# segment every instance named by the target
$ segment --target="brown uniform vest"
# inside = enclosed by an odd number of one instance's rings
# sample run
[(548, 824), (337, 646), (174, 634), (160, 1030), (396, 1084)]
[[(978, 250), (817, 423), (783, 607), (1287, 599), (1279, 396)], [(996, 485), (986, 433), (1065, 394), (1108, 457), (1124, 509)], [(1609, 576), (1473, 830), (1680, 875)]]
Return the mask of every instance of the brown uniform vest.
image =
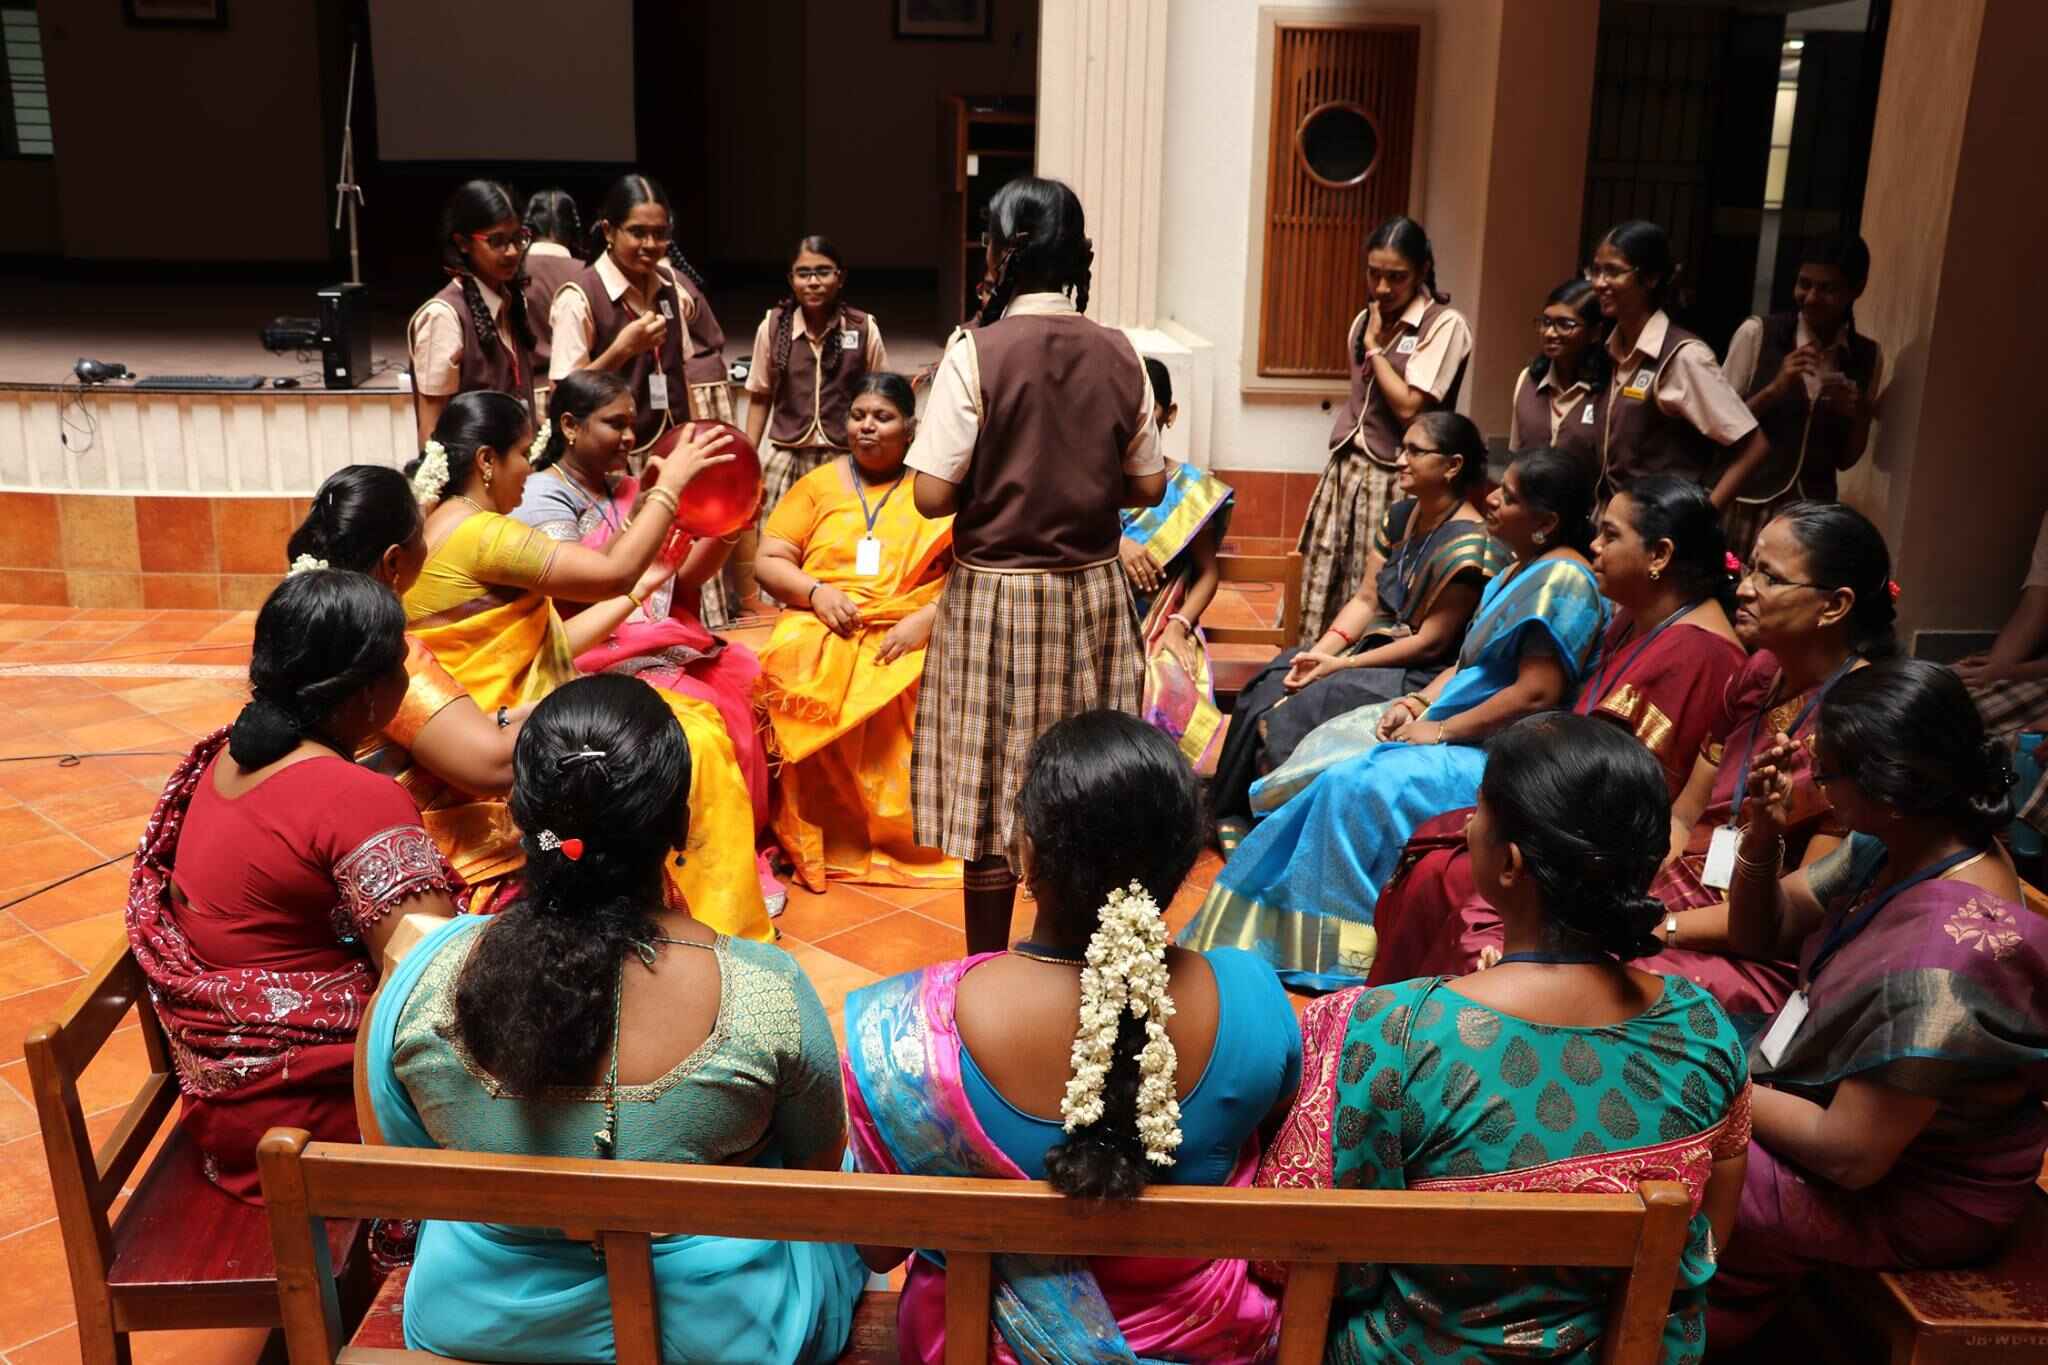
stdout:
[(1549, 392), (1540, 387), (1536, 378), (1525, 368), (1518, 386), (1515, 402), (1515, 425), (1521, 439), (1519, 448), (1552, 446), (1581, 459), (1589, 471), (1598, 473), (1601, 425), (1607, 393), (1605, 389), (1581, 397), (1565, 414), (1554, 438), (1550, 435), (1551, 403)]
[[(458, 393), (477, 391), (499, 391), (509, 393), (525, 402), (529, 411), (533, 410), (532, 378), (534, 367), (532, 356), (518, 354), (516, 340), (508, 347), (502, 334), (496, 335), (487, 350), (458, 279), (452, 279), (427, 302), (441, 301), (449, 305), (464, 328), (465, 339), (458, 360)], [(510, 308), (509, 297), (502, 306)]]
[(726, 338), (706, 296), (688, 275), (678, 271), (675, 276), (678, 286), (691, 297), (695, 305), (695, 313), (688, 325), (689, 342), (684, 362), (685, 375), (691, 385), (729, 382), (728, 367), (723, 354)]
[[(1334, 420), (1328, 447), (1335, 454), (1355, 437), (1369, 458), (1386, 468), (1393, 467), (1405, 424), (1394, 414), (1378, 391), (1370, 358), (1360, 361), (1357, 357), (1356, 337), (1365, 325), (1369, 310), (1359, 313), (1346, 335), (1351, 381), (1347, 403)], [(1396, 334), (1381, 350), (1393, 371), (1405, 380), (1405, 373), (1414, 350), (1401, 351), (1402, 338), (1426, 336), (1448, 305), (1431, 300), (1412, 331), (1398, 323)], [(1439, 405), (1446, 409), (1455, 408), (1466, 367), (1462, 361)]]
[[(1655, 390), (1667, 364), (1683, 344), (1705, 345), (1704, 341), (1668, 320), (1662, 348), (1656, 356), (1616, 369), (1605, 394), (1605, 411), (1600, 415), (1602, 476), (1599, 494), (1603, 501), (1628, 482), (1648, 473), (1670, 473), (1705, 485), (1714, 466), (1722, 457), (1723, 448), (1682, 418), (1665, 414), (1655, 401)], [(1629, 389), (1642, 392), (1640, 399), (1629, 395)]]
[[(685, 324), (681, 300), (670, 277), (664, 271), (653, 304), (671, 321), (662, 346), (634, 357), (620, 373), (632, 392), (637, 406), (634, 430), (636, 441), (643, 444), (659, 436), (665, 425), (688, 417), (688, 398), (683, 361)], [(592, 320), (591, 356), (601, 355), (634, 318), (623, 299), (612, 300), (594, 265), (585, 265), (571, 280), (586, 296)], [(647, 379), (658, 369), (666, 376), (668, 407), (666, 412), (653, 408)]]
[(987, 568), (1060, 569), (1098, 563), (1117, 555), (1126, 452), (1136, 436), (1145, 381), (1141, 362), (1127, 336), (1077, 315), (1009, 317), (966, 333), (978, 359), (982, 417), (954, 523), (955, 553), (964, 561)]
[(528, 280), (525, 291), (529, 319), (533, 322), (536, 337), (535, 358), (537, 374), (545, 378), (551, 354), (552, 330), (550, 324), (552, 302), (556, 292), (583, 269), (583, 263), (573, 256), (535, 256), (529, 253), (524, 268)]
[[(1739, 492), (1741, 497), (1770, 498), (1796, 491), (1799, 497), (1824, 501), (1837, 501), (1838, 457), (1850, 433), (1853, 419), (1821, 410), (1810, 398), (1802, 381), (1789, 396), (1760, 412), (1758, 421), (1770, 444), (1770, 455)], [(1761, 341), (1756, 368), (1746, 399), (1761, 391), (1778, 375), (1788, 354), (1796, 348), (1797, 312), (1789, 311), (1762, 318)], [(1878, 360), (1878, 344), (1850, 328), (1841, 372), (1868, 393)]]
[[(846, 424), (854, 391), (866, 371), (866, 356), (870, 319), (862, 310), (843, 305), (826, 333), (822, 346), (816, 350), (801, 337), (792, 337), (786, 371), (776, 377), (771, 416), (766, 435), (776, 444), (787, 447), (817, 444), (812, 432), (814, 415), (827, 443), (834, 449), (847, 449)], [(828, 349), (837, 349), (837, 361), (828, 369), (820, 363)], [(775, 346), (778, 329), (770, 323), (770, 345)], [(854, 346), (846, 347), (844, 343), (848, 333), (854, 336)], [(764, 359), (772, 366), (775, 358), (772, 354)]]

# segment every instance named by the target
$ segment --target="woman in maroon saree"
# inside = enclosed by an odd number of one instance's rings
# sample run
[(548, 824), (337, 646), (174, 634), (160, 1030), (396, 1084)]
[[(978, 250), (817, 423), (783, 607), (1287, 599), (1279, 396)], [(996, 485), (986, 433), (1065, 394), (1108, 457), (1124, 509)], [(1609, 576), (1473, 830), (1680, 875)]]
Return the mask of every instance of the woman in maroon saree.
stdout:
[(126, 920), (130, 942), (164, 1024), (183, 1097), (181, 1124), (198, 1145), (207, 1177), (236, 1199), (261, 1203), (255, 1145), (271, 1126), (305, 1127), (321, 1140), (354, 1141), (359, 1137), (352, 1092), (354, 1035), (376, 982), (378, 960), (403, 911), (449, 916), (461, 884), (426, 834), (413, 799), (393, 781), (353, 762), (350, 755), (393, 718), (408, 689), (404, 611), (388, 588), (362, 573), (320, 569), (292, 575), (270, 595), (256, 621), (250, 677), (253, 698), (234, 725), (201, 741), (169, 779), (134, 861)]
[[(1632, 731), (1659, 761), (1674, 799), (1683, 791), (1697, 757), (1745, 664), (1744, 650), (1727, 616), (1734, 585), (1717, 516), (1699, 486), (1669, 475), (1643, 477), (1610, 501), (1602, 514), (1591, 557), (1602, 592), (1619, 607), (1574, 709), (1612, 721)], [(1482, 949), (1500, 943), (1500, 919), (1473, 888), (1463, 830), (1472, 812), (1466, 807), (1425, 823), (1408, 842), (1401, 866), (1375, 912), (1380, 951), (1368, 980), (1377, 985), (1427, 975), (1459, 975), (1473, 968)]]
[(1755, 761), (1727, 917), (1731, 945), (1762, 957), (1797, 956), (1799, 988), (1751, 1049), (1754, 1131), (1735, 1236), (1711, 1285), (1709, 1340), (1724, 1346), (1746, 1340), (1812, 1269), (1847, 1266), (1876, 1270), (1957, 1266), (1990, 1252), (2033, 1199), (2048, 1135), (2048, 921), (2024, 904), (2020, 882), (1995, 836), (2011, 820), (2008, 765), (1956, 675), (1925, 661), (1889, 660), (1848, 675), (1821, 705), (1815, 780), (1851, 834), (1828, 858), (1781, 877), (1794, 780), (1783, 764), (1804, 746), (1777, 732)]

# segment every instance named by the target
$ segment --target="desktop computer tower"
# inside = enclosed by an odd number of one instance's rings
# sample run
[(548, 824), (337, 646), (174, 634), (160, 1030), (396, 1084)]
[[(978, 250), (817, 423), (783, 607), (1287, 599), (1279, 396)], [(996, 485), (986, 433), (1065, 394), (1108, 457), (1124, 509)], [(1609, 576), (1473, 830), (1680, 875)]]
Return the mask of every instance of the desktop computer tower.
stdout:
[(353, 389), (368, 380), (371, 363), (371, 347), (367, 288), (360, 284), (345, 283), (319, 290), (319, 337), (322, 354), (325, 387), (329, 389)]

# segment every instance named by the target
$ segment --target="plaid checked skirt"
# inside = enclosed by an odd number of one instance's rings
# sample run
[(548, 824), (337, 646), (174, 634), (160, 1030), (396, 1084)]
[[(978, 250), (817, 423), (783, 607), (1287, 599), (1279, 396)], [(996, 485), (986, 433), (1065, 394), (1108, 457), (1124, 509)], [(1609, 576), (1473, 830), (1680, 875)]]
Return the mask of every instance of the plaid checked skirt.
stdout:
[(957, 562), (948, 578), (928, 651), (918, 705), (912, 765), (912, 800), (917, 843), (969, 860), (1007, 853), (1014, 869), (1020, 866), (1014, 835), (1014, 801), (1023, 781), (1027, 753), (1035, 738), (1061, 719), (1102, 707), (1138, 714), (1145, 663), (1135, 606), (1122, 568), (1112, 561), (1086, 569), (1056, 572), (992, 572)]
[(1313, 647), (1363, 580), (1374, 536), (1393, 500), (1395, 471), (1377, 465), (1354, 444), (1334, 452), (1313, 494), (1296, 547), (1303, 555), (1303, 607), (1301, 647)]

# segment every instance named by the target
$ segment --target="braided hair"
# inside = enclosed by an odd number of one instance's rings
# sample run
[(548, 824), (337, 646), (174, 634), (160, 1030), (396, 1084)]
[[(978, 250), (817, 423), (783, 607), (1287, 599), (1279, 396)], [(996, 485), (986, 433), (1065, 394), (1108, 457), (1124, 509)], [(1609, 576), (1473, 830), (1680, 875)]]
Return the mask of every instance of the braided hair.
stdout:
[(326, 568), (290, 575), (269, 594), (255, 621), (249, 679), (252, 696), (229, 730), (229, 756), (244, 771), (262, 768), (288, 755), (303, 739), (312, 738), (340, 751), (340, 745), (324, 731), (335, 710), (402, 666), (406, 654), (404, 609), (390, 589), (364, 573)]
[[(439, 223), (442, 268), (458, 281), (479, 347), (486, 354), (494, 354), (500, 345), (500, 338), (468, 259), (466, 241), (474, 234), (484, 232), (497, 223), (507, 220), (523, 221), (510, 189), (501, 182), (479, 179), (460, 184), (444, 204)], [(522, 258), (521, 269), (505, 292), (505, 305), (511, 319), (513, 335), (524, 348), (532, 349), (537, 341), (527, 310), (525, 291), (527, 281)]]
[(1649, 890), (1668, 842), (1671, 799), (1663, 770), (1647, 748), (1628, 731), (1598, 718), (1546, 711), (1504, 728), (1489, 744), (1479, 793), (1496, 843), (1517, 845), (1537, 892), (1546, 922), (1546, 936), (1563, 947), (1589, 947), (1624, 960), (1653, 954), (1662, 947), (1653, 930), (1666, 911)]
[(984, 326), (1001, 318), (1017, 294), (1039, 290), (1071, 291), (1078, 310), (1085, 313), (1088, 305), (1094, 255), (1092, 242), (1087, 236), (1083, 207), (1072, 189), (1062, 181), (1024, 175), (1009, 182), (996, 193), (988, 208), (988, 238), (1001, 252), (993, 285), (975, 320)]
[[(788, 364), (793, 345), (793, 329), (794, 317), (801, 306), (792, 294), (780, 300), (776, 306), (773, 333), (773, 364), (776, 388), (779, 389), (788, 372)], [(791, 257), (792, 263), (802, 255), (808, 253), (824, 256), (843, 271), (844, 267), (842, 253), (828, 237), (813, 234), (801, 239)], [(825, 345), (819, 362), (822, 372), (828, 376), (834, 374), (840, 362), (840, 346)]]
[[(1397, 215), (1382, 222), (1367, 238), (1363, 250), (1366, 255), (1377, 249), (1389, 249), (1400, 255), (1421, 277), (1420, 289), (1439, 304), (1448, 304), (1451, 296), (1439, 289), (1436, 276), (1436, 264), (1432, 246), (1426, 232), (1420, 223), (1404, 215)], [(1364, 329), (1361, 325), (1353, 343), (1354, 364), (1365, 364)]]
[(582, 235), (580, 214), (574, 199), (566, 189), (552, 187), (535, 192), (528, 200), (523, 217), (523, 224), (538, 239), (544, 239), (572, 249), (580, 242)]
[[(1162, 906), (1169, 904), (1198, 857), (1205, 835), (1198, 781), (1174, 742), (1158, 728), (1122, 712), (1096, 709), (1059, 722), (1033, 742), (1016, 804), (1016, 817), (1032, 846), (1030, 885), (1043, 913), (1050, 909), (1076, 939), (1092, 938), (1109, 893), (1136, 881)], [(1145, 1025), (1128, 1009), (1120, 1018), (1099, 1119), (1075, 1130), (1045, 1153), (1046, 1178), (1061, 1193), (1080, 1198), (1135, 1198), (1148, 1182), (1145, 1149), (1137, 1124)]]
[[(524, 834), (525, 872), (521, 896), (481, 933), (457, 981), (454, 1022), (463, 1043), (489, 1073), (518, 1095), (533, 1096), (548, 1085), (585, 1085), (612, 1042), (620, 963), (660, 932), (653, 916), (664, 906), (665, 855), (687, 839), (691, 756), (682, 728), (656, 691), (638, 678), (602, 673), (573, 680), (542, 700), (516, 740), (510, 812)], [(566, 841), (582, 841), (572, 859)]]

